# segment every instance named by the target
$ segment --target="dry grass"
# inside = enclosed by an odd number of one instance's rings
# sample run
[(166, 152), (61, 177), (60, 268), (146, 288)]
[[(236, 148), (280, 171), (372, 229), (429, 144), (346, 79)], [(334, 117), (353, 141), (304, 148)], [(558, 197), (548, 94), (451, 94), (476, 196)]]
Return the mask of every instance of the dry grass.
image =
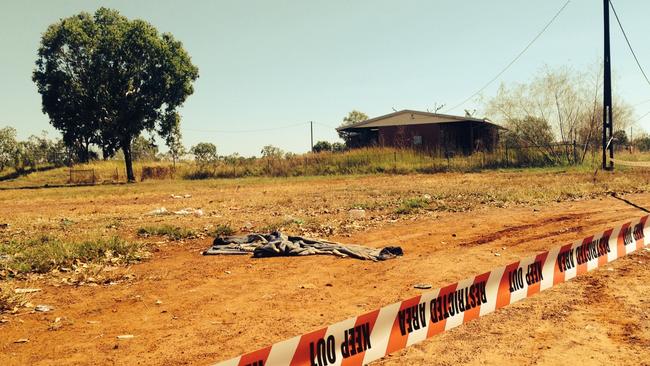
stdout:
[[(647, 191), (650, 187), (650, 175), (643, 170), (618, 170), (614, 172), (595, 172), (582, 168), (547, 168), (543, 169), (509, 170), (466, 174), (452, 173), (400, 175), (381, 174), (317, 177), (215, 179), (198, 181), (176, 180), (148, 181), (130, 185), (105, 185), (82, 187), (0, 191), (0, 205), (11, 214), (2, 218), (0, 224), (8, 224), (8, 228), (0, 229), (0, 254), (11, 257), (9, 261), (0, 259), (0, 268), (5, 278), (30, 272), (44, 273), (56, 268), (74, 265), (76, 261), (102, 264), (109, 251), (119, 258), (116, 265), (138, 260), (140, 251), (147, 249), (136, 243), (144, 241), (154, 244), (159, 238), (145, 238), (152, 235), (192, 241), (197, 238), (281, 229), (291, 234), (325, 237), (372, 229), (399, 220), (407, 220), (419, 216), (435, 217), (448, 212), (460, 212), (492, 207), (531, 206), (566, 201), (603, 197), (614, 192), (621, 194)], [(169, 215), (155, 216), (146, 213), (161, 206), (173, 211), (188, 207), (201, 208), (205, 213), (202, 217)], [(348, 212), (352, 207), (366, 210), (365, 218), (352, 218)], [(170, 194), (192, 194), (190, 199), (172, 199)]]
[(25, 301), (25, 295), (15, 293), (15, 288), (9, 284), (0, 282), (0, 313), (13, 310), (17, 307), (22, 305)]
[[(506, 153), (500, 150), (489, 153), (479, 153), (469, 156), (455, 156), (448, 159), (440, 155), (404, 149), (378, 148), (355, 149), (342, 153), (323, 152), (314, 154), (310, 153), (283, 158), (257, 159), (221, 160), (214, 164), (201, 167), (190, 161), (178, 163), (174, 169), (169, 162), (154, 162), (138, 161), (133, 163), (136, 180), (186, 179), (195, 180), (222, 178), (263, 177), (280, 177), (375, 174), (406, 174), (452, 172), (476, 172), (488, 170), (526, 168), (552, 166), (558, 163), (542, 160), (534, 150), (510, 151)], [(70, 169), (65, 167), (25, 175), (17, 178), (0, 182), (0, 188), (54, 185), (62, 185), (70, 182)], [(74, 170), (92, 170), (97, 184), (126, 182), (124, 161), (110, 160), (77, 165)], [(599, 165), (596, 155), (588, 154), (585, 163), (578, 168), (587, 170), (594, 169)], [(630, 160), (646, 160), (650, 158), (650, 154), (631, 154), (622, 151), (617, 157)]]

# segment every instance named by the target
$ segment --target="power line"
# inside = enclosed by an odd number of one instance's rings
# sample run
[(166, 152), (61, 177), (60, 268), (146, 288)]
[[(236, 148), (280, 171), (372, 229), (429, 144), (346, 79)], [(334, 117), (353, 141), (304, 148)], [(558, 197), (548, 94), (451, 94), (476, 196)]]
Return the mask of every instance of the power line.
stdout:
[(636, 123), (638, 122), (648, 115), (650, 115), (650, 111), (648, 111), (636, 120), (633, 122)]
[(612, 9), (618, 24), (623, 34), (627, 44), (634, 58), (639, 69), (643, 75), (647, 83), (650, 85), (650, 80), (643, 69), (633, 49), (624, 29), (617, 13), (611, 0), (609, 2), (610, 6)]
[(324, 127), (336, 129), (337, 127), (332, 126), (330, 125), (317, 122), (314, 121), (313, 123), (317, 125), (323, 126)]
[(549, 27), (555, 20), (564, 10), (570, 2), (570, 0), (567, 0), (565, 4), (564, 4), (544, 27), (526, 46), (523, 50), (494, 77), (484, 85), (476, 92), (469, 97), (464, 100), (460, 103), (446, 110), (448, 112), (457, 108), (463, 105), (468, 101), (472, 99), (478, 95), (486, 89), (490, 85), (495, 81), (511, 67), (534, 43)]
[(246, 133), (263, 132), (279, 130), (291, 128), (299, 126), (309, 125), (309, 122), (302, 122), (300, 123), (277, 127), (267, 128), (261, 129), (239, 130), (218, 130), (200, 129), (196, 129), (184, 128), (184, 130), (196, 132), (220, 133)]

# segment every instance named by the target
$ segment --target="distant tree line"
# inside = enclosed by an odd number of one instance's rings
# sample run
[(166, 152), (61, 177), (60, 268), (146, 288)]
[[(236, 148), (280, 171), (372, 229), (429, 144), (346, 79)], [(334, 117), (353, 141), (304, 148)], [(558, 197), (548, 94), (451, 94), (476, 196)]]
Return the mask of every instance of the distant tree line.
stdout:
[[(530, 82), (507, 86), (502, 84), (495, 96), (486, 102), (486, 114), (492, 120), (502, 125), (507, 129), (504, 134), (505, 143), (512, 147), (535, 148), (544, 154), (551, 161), (564, 159), (578, 163), (583, 161), (588, 151), (598, 150), (602, 143), (603, 110), (602, 105), (602, 67), (596, 67), (590, 72), (581, 72), (564, 67), (555, 69), (545, 68)], [(633, 124), (633, 108), (615, 95), (613, 106), (615, 133), (613, 143), (615, 147), (629, 145), (625, 130)], [(574, 155), (573, 150), (567, 147), (575, 142), (579, 154)], [(638, 141), (644, 149), (641, 136)]]

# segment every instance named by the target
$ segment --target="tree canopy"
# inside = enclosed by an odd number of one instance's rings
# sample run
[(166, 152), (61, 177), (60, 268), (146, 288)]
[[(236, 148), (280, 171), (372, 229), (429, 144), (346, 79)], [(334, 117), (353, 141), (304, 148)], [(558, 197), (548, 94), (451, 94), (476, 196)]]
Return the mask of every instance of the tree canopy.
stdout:
[(214, 144), (205, 142), (201, 142), (194, 146), (190, 149), (190, 153), (194, 155), (196, 161), (200, 166), (204, 166), (218, 161), (217, 148)]
[[(368, 116), (364, 113), (357, 110), (351, 110), (345, 118), (344, 116), (342, 123), (339, 127), (346, 127), (356, 123), (364, 121), (368, 119)], [(344, 140), (347, 145), (350, 139), (350, 134), (345, 131), (338, 131), (339, 137)]]
[(119, 149), (124, 152), (128, 181), (134, 181), (131, 147), (133, 140), (143, 131), (156, 132), (165, 139), (177, 130), (179, 122), (177, 110), (193, 92), (193, 83), (198, 77), (198, 68), (192, 64), (190, 57), (181, 44), (169, 33), (160, 33), (149, 23), (139, 19), (129, 20), (113, 9), (100, 8), (93, 15), (83, 12), (50, 25), (42, 37), (33, 78), (42, 97), (43, 112), (48, 114), (51, 124), (62, 132), (64, 142), (69, 146), (79, 148), (88, 155), (90, 144), (97, 144), (102, 150), (104, 157), (111, 156)]

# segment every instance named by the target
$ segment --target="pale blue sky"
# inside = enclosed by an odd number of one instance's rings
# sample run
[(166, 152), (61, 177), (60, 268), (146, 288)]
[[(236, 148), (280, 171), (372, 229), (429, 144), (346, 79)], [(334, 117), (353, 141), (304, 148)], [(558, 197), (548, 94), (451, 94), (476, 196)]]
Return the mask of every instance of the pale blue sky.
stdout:
[[(272, 144), (289, 151), (302, 152), (309, 150), (309, 120), (314, 121), (315, 140), (337, 140), (334, 128), (351, 109), (358, 109), (372, 116), (388, 113), (393, 109), (431, 109), (435, 103), (457, 104), (473, 93), (494, 76), (525, 46), (563, 4), (566, 0), (380, 1), (269, 1), (94, 1), (84, 0), (48, 1), (0, 0), (0, 127), (14, 126), (22, 139), (47, 129), (51, 136), (58, 136), (41, 112), (40, 98), (30, 78), (41, 33), (53, 22), (81, 11), (92, 12), (101, 6), (113, 8), (130, 18), (141, 18), (182, 41), (200, 71), (194, 93), (182, 108), (184, 142), (188, 147), (202, 140), (216, 143), (220, 154), (239, 152), (244, 155), (258, 154), (263, 145)], [(568, 66), (581, 70), (594, 65), (602, 56), (602, 1), (573, 0), (556, 21), (519, 61), (483, 93), (488, 97), (494, 94), (500, 82), (526, 82), (544, 66)], [(650, 111), (650, 86), (645, 83), (626, 47), (612, 16), (612, 47), (615, 92), (636, 107), (636, 117)], [(648, 45), (650, 1), (618, 0), (614, 3), (642, 63), (650, 73), (650, 49)], [(448, 113), (463, 114), (463, 108), (473, 109), (479, 106), (474, 100)], [(244, 133), (227, 133), (218, 131), (260, 130), (288, 126), (292, 128)], [(650, 115), (638, 122), (638, 127), (650, 131)]]

